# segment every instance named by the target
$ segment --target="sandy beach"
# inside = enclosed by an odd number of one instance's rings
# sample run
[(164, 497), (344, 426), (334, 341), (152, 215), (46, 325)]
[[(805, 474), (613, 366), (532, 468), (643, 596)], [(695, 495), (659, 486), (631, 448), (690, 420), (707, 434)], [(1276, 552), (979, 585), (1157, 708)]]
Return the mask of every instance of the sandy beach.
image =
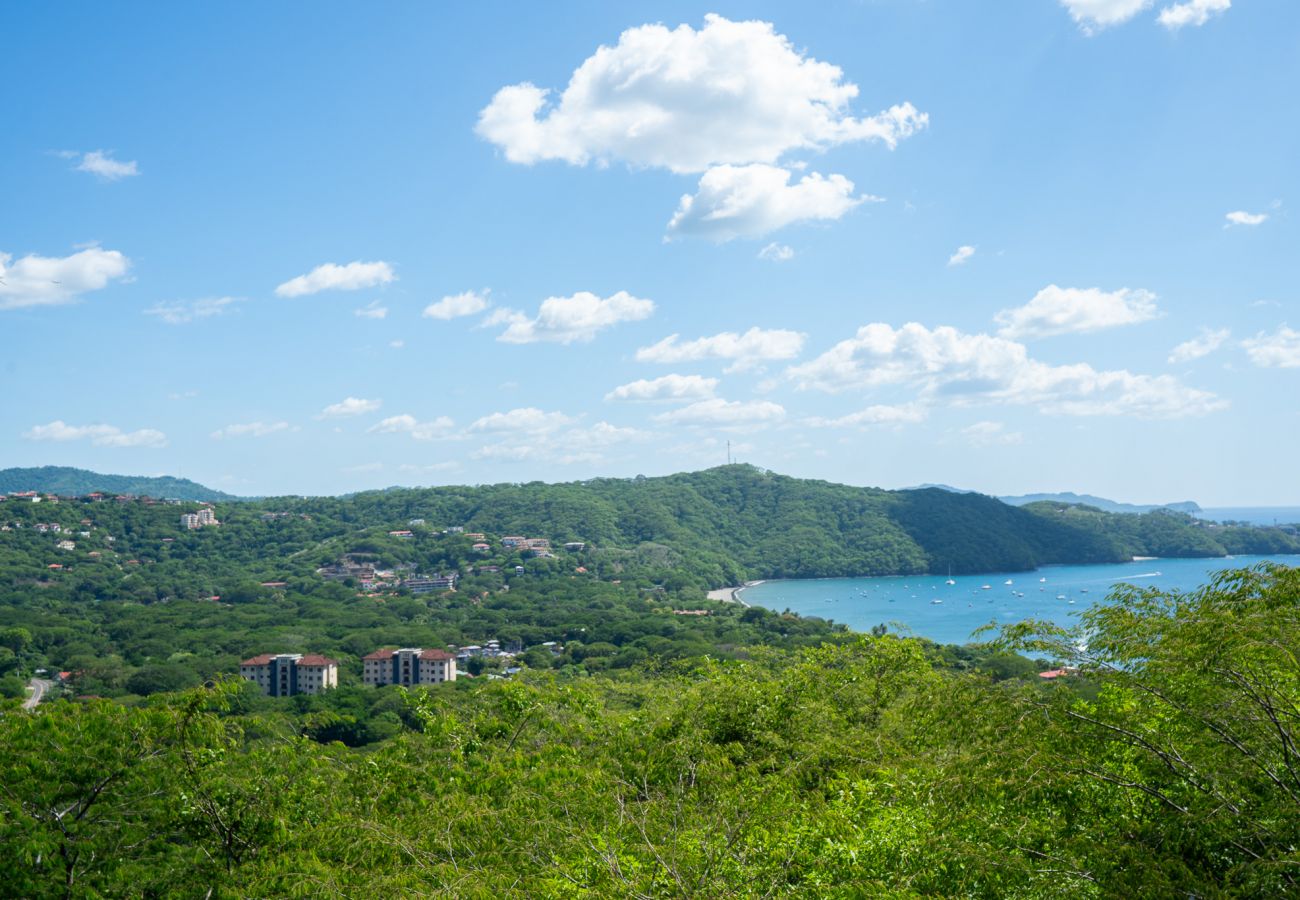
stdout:
[(706, 593), (707, 599), (712, 600), (726, 602), (735, 602), (746, 605), (740, 596), (740, 592), (749, 587), (762, 584), (763, 580), (747, 581), (739, 586), (735, 586), (712, 590)]

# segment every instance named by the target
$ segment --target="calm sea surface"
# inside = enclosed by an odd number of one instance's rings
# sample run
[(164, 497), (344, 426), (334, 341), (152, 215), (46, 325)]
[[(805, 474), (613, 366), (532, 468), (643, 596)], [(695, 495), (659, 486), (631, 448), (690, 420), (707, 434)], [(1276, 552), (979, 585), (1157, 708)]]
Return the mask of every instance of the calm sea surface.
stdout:
[(954, 585), (948, 585), (946, 575), (769, 581), (743, 590), (741, 597), (748, 604), (830, 619), (862, 632), (882, 622), (894, 632), (906, 632), (942, 643), (967, 643), (975, 629), (990, 622), (1011, 623), (1030, 618), (1048, 619), (1062, 625), (1072, 624), (1072, 617), (1093, 603), (1104, 601), (1109, 590), (1119, 582), (1170, 589), (1190, 590), (1205, 584), (1216, 572), (1271, 561), (1293, 566), (1300, 565), (1300, 556), (1284, 555), (1272, 557), (1244, 556), (1216, 559), (1157, 559), (1118, 564), (1046, 567), (1033, 572), (953, 576)]

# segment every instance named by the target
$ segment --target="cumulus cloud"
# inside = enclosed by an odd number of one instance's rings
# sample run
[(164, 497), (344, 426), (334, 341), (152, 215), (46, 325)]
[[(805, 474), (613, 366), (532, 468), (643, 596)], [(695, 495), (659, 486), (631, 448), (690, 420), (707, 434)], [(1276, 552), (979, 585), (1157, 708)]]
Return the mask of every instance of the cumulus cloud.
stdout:
[(842, 416), (834, 418), (812, 417), (807, 420), (807, 424), (816, 427), (859, 427), (915, 424), (925, 420), (927, 413), (925, 408), (917, 403), (903, 405), (873, 405), (861, 410)]
[(257, 420), (256, 422), (228, 425), (211, 433), (211, 438), (218, 440), (230, 438), (247, 437), (259, 438), (296, 429), (285, 421), (266, 423)]
[(759, 366), (768, 361), (794, 359), (801, 351), (807, 335), (795, 331), (752, 327), (743, 334), (725, 332), (689, 341), (679, 341), (679, 335), (673, 334), (653, 345), (638, 349), (635, 356), (638, 361), (670, 364), (711, 359), (731, 360), (733, 364), (728, 370), (741, 371)]
[(82, 426), (70, 425), (61, 420), (56, 420), (48, 424), (35, 426), (22, 435), (26, 440), (64, 442), (87, 440), (98, 446), (121, 447), (141, 447), (156, 448), (166, 446), (167, 440), (165, 433), (155, 429), (141, 429), (127, 433), (114, 425), (94, 424)]
[(508, 434), (506, 439), (480, 447), (471, 454), (476, 459), (515, 461), (534, 459), (562, 464), (599, 463), (605, 459), (605, 452), (617, 445), (649, 439), (653, 435), (638, 429), (618, 426), (602, 421), (586, 428), (567, 428), (574, 420), (559, 413), (548, 413), (531, 408), (490, 415), (474, 423), (469, 430), (484, 433)]
[(1151, 6), (1155, 0), (1061, 0), (1062, 4), (1085, 33), (1092, 34), (1106, 27), (1124, 23)]
[(377, 399), (362, 399), (349, 396), (342, 401), (326, 406), (320, 414), (319, 418), (334, 418), (349, 417), (377, 411), (382, 406), (382, 401)]
[(1174, 364), (1188, 362), (1206, 356), (1220, 347), (1230, 337), (1230, 331), (1226, 329), (1212, 330), (1207, 328), (1202, 330), (1200, 336), (1181, 343), (1172, 349), (1168, 358), (1169, 363)]
[(469, 426), (469, 431), (479, 433), (522, 432), (537, 434), (554, 431), (574, 422), (573, 418), (560, 412), (547, 412), (534, 407), (526, 407), (503, 412), (496, 412), (478, 419)]
[(450, 417), (439, 416), (430, 421), (421, 421), (409, 414), (401, 414), (386, 418), (368, 429), (368, 433), (407, 434), (414, 439), (423, 441), (447, 438), (453, 436), (454, 422)]
[(718, 378), (711, 378), (695, 375), (668, 374), (654, 379), (642, 379), (617, 387), (605, 395), (605, 400), (642, 401), (676, 401), (711, 398), (719, 382)]
[[(94, 150), (83, 154), (78, 164), (74, 167), (76, 171), (86, 172), (108, 181), (115, 181), (138, 175), (139, 171), (136, 161), (120, 161), (112, 158), (111, 151)], [(74, 152), (69, 155), (74, 159), (78, 154)]]
[(298, 276), (279, 285), (275, 290), (276, 295), (284, 297), (294, 297), (309, 295), (328, 290), (358, 290), (389, 283), (397, 279), (390, 264), (384, 261), (368, 262), (355, 261), (344, 265), (329, 263), (319, 265), (306, 274)]
[(32, 254), (13, 261), (12, 254), (0, 253), (0, 310), (73, 303), (81, 294), (105, 288), (111, 281), (123, 279), (131, 266), (130, 260), (119, 251), (89, 247), (65, 257), (44, 257)]
[(174, 325), (185, 324), (198, 320), (219, 316), (231, 311), (234, 304), (241, 302), (242, 298), (228, 297), (217, 297), (215, 298), (205, 298), (189, 302), (161, 302), (143, 311), (147, 315), (157, 316), (166, 323)]
[(1108, 293), (1097, 288), (1081, 289), (1050, 285), (1039, 291), (1026, 306), (999, 311), (994, 319), (1001, 327), (999, 335), (1013, 339), (1030, 339), (1069, 333), (1088, 333), (1119, 326), (1141, 323), (1157, 317), (1156, 295), (1148, 291), (1124, 288)]
[(712, 398), (695, 402), (684, 407), (656, 415), (655, 420), (663, 424), (705, 427), (734, 428), (756, 427), (775, 423), (785, 419), (786, 412), (782, 405), (769, 401), (728, 401), (721, 398)]
[(1202, 26), (1213, 16), (1227, 11), (1231, 6), (1231, 0), (1188, 0), (1188, 2), (1177, 3), (1163, 9), (1158, 16), (1158, 22), (1168, 29), (1175, 30), (1187, 26)]
[(823, 148), (856, 141), (879, 141), (891, 147), (927, 124), (927, 116), (905, 101), (875, 116), (856, 118), (850, 109), (859, 87), (845, 80), (839, 67), (805, 56), (765, 21), (734, 22), (711, 13), (701, 29), (648, 24), (623, 31), (615, 47), (602, 46), (579, 66), (556, 101), (550, 102), (550, 91), (526, 82), (501, 88), (480, 114), (476, 130), (481, 137), (500, 147), (509, 161), (525, 164), (557, 159), (576, 165), (621, 161), (636, 167), (661, 167), (680, 173), (699, 172), (718, 164), (776, 163), (788, 151)]
[(355, 309), (354, 313), (357, 317), (380, 320), (385, 319), (388, 313), (388, 308), (381, 305), (379, 300), (375, 300), (366, 306), (361, 308)]
[(1242, 341), (1241, 345), (1254, 365), (1267, 368), (1293, 368), (1300, 367), (1300, 332), (1283, 325), (1272, 333), (1260, 332), (1254, 337)]
[(488, 299), (489, 291), (484, 290), (480, 292), (468, 291), (453, 295), (445, 296), (440, 300), (427, 306), (423, 312), (424, 317), (442, 320), (446, 320), (476, 314), (488, 308), (490, 304)]
[(677, 210), (667, 226), (669, 234), (701, 237), (720, 243), (739, 238), (755, 238), (797, 222), (836, 220), (862, 202), (880, 198), (853, 195), (854, 184), (843, 176), (835, 174), (825, 177), (817, 173), (809, 174), (790, 185), (791, 171), (762, 163), (743, 166), (722, 165), (707, 170), (700, 179), (696, 195), (682, 195)]
[(532, 317), (516, 310), (498, 309), (484, 320), (484, 326), (506, 325), (505, 330), (496, 338), (502, 342), (520, 344), (539, 342), (553, 342), (565, 344), (590, 341), (601, 331), (620, 323), (644, 320), (654, 313), (655, 305), (652, 301), (635, 297), (625, 291), (619, 291), (606, 299), (589, 292), (579, 292), (567, 297), (549, 297), (541, 303), (537, 315)]
[(948, 267), (957, 266), (963, 264), (971, 258), (975, 254), (976, 250), (975, 246), (963, 245), (958, 248), (950, 257), (947, 263)]
[(1227, 228), (1237, 226), (1257, 226), (1266, 221), (1270, 217), (1265, 213), (1251, 213), (1240, 210), (1230, 212), (1225, 215), (1226, 223), (1224, 227)]
[(853, 338), (841, 342), (815, 359), (786, 371), (799, 388), (835, 392), (878, 388), (889, 385), (907, 385), (919, 389), (922, 400), (962, 405), (996, 402), (1035, 406), (1046, 413), (1073, 415), (1127, 415), (1150, 418), (1171, 418), (1202, 415), (1224, 408), (1227, 404), (1210, 392), (1188, 387), (1172, 376), (1137, 375), (1125, 370), (1100, 371), (1085, 363), (1055, 366), (1030, 358), (1024, 344), (985, 334), (966, 334), (946, 325), (932, 329), (912, 322), (896, 329), (882, 322), (861, 327)]
[(961, 434), (972, 446), (981, 447), (1018, 444), (1023, 442), (1023, 432), (1008, 432), (1003, 423), (988, 420), (975, 423), (961, 430)]
[(789, 246), (773, 242), (766, 245), (757, 254), (758, 258), (776, 262), (785, 262), (794, 258), (796, 252)]

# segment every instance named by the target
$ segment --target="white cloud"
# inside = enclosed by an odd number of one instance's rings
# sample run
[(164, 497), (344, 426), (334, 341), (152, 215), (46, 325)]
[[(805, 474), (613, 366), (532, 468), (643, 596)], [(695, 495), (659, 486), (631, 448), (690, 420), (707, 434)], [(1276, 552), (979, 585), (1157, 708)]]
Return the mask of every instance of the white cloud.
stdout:
[(381, 407), (382, 401), (377, 399), (373, 400), (349, 397), (342, 401), (325, 407), (320, 414), (319, 418), (334, 418), (355, 416), (376, 411)]
[(1241, 345), (1254, 365), (1267, 368), (1300, 368), (1300, 331), (1294, 330), (1283, 324), (1272, 334), (1261, 332), (1255, 337), (1241, 341)]
[(259, 438), (286, 431), (297, 430), (287, 422), (283, 421), (268, 423), (257, 421), (249, 423), (228, 425), (211, 433), (211, 437), (217, 440), (241, 437), (252, 437)]
[(524, 344), (538, 342), (555, 342), (565, 344), (590, 341), (600, 331), (620, 323), (644, 320), (654, 313), (655, 304), (649, 300), (636, 298), (623, 290), (607, 298), (601, 298), (591, 292), (580, 292), (568, 297), (550, 297), (542, 302), (535, 318), (515, 310), (499, 309), (484, 320), (484, 326), (507, 325), (497, 340), (508, 343)]
[(775, 163), (789, 151), (824, 148), (854, 141), (880, 141), (891, 147), (927, 124), (927, 116), (905, 102), (869, 118), (854, 118), (848, 105), (859, 93), (838, 67), (805, 56), (765, 21), (734, 22), (710, 13), (699, 31), (685, 24), (671, 30), (655, 23), (624, 30), (615, 47), (603, 46), (581, 64), (556, 102), (548, 103), (549, 91), (526, 82), (502, 88), (480, 114), (476, 133), (503, 149), (507, 159), (520, 164), (559, 159), (575, 165), (621, 161), (636, 167), (663, 167), (679, 173), (699, 172), (717, 164)]
[(139, 171), (136, 161), (119, 161), (112, 158), (111, 151), (94, 150), (84, 154), (75, 170), (90, 173), (108, 181), (114, 181), (138, 175)]
[(520, 432), (540, 434), (554, 431), (575, 421), (570, 417), (560, 412), (547, 412), (533, 407), (519, 408), (506, 412), (496, 412), (480, 418), (469, 426), (469, 431), (479, 433), (508, 432)]
[[(476, 459), (515, 461), (537, 459), (563, 464), (598, 463), (605, 459), (605, 452), (616, 445), (647, 440), (652, 434), (638, 429), (618, 426), (602, 421), (588, 428), (564, 429), (573, 419), (558, 413), (546, 413), (533, 409), (524, 409), (505, 414), (495, 414), (475, 423), (471, 430), (500, 433), (509, 432), (509, 437), (497, 443), (483, 446), (471, 454)], [(482, 422), (484, 427), (475, 429)]]
[(1075, 22), (1079, 24), (1085, 33), (1092, 34), (1101, 29), (1113, 25), (1124, 23), (1151, 6), (1154, 0), (1061, 0), (1062, 5), (1066, 7)]
[(385, 319), (389, 311), (387, 307), (381, 306), (379, 300), (374, 300), (365, 307), (354, 310), (354, 313), (357, 317), (380, 320)]
[(769, 401), (728, 401), (718, 397), (699, 401), (678, 409), (656, 415), (655, 420), (663, 424), (726, 428), (737, 427), (741, 428), (761, 426), (778, 422), (785, 418), (786, 412), (782, 405)]
[(1198, 27), (1205, 24), (1212, 16), (1223, 13), (1231, 7), (1231, 0), (1187, 0), (1187, 2), (1177, 3), (1163, 9), (1158, 16), (1159, 23), (1172, 31), (1189, 25)]
[(328, 263), (317, 266), (307, 274), (298, 276), (278, 286), (274, 291), (279, 297), (294, 297), (313, 294), (327, 290), (358, 290), (392, 282), (397, 278), (390, 264), (384, 261), (368, 262), (355, 261), (344, 265)]
[(450, 417), (440, 416), (430, 421), (420, 421), (408, 413), (386, 418), (368, 429), (368, 433), (405, 433), (417, 440), (434, 440), (452, 437), (455, 423)]
[(829, 392), (897, 385), (913, 385), (926, 402), (945, 401), (956, 406), (995, 402), (1034, 406), (1047, 413), (1071, 415), (1129, 415), (1148, 418), (1171, 418), (1208, 414), (1228, 405), (1212, 393), (1188, 387), (1172, 376), (1136, 375), (1126, 370), (1100, 371), (1085, 363), (1055, 366), (1030, 358), (1024, 344), (985, 334), (965, 334), (947, 325), (931, 329), (912, 322), (897, 329), (880, 322), (861, 327), (853, 338), (843, 341), (810, 362), (789, 368), (786, 374), (802, 389), (818, 389)]
[(1236, 226), (1257, 226), (1266, 221), (1270, 217), (1265, 213), (1251, 213), (1241, 210), (1228, 212), (1225, 216), (1227, 223), (1224, 227), (1226, 228)]
[(853, 195), (854, 183), (838, 173), (825, 177), (817, 173), (807, 174), (793, 185), (789, 184), (791, 171), (763, 163), (741, 166), (723, 165), (711, 168), (701, 176), (696, 195), (682, 195), (677, 210), (668, 224), (668, 234), (702, 237), (719, 243), (738, 238), (755, 238), (797, 222), (838, 219), (861, 202), (880, 198)]
[(969, 245), (962, 245), (949, 258), (947, 265), (951, 267), (963, 264), (971, 258), (976, 253), (976, 247)]
[(637, 361), (669, 364), (710, 359), (733, 360), (732, 370), (741, 371), (759, 366), (766, 361), (794, 359), (801, 352), (806, 336), (796, 331), (752, 327), (743, 334), (726, 332), (679, 343), (679, 335), (673, 334), (653, 345), (638, 349), (635, 356)]
[(201, 298), (188, 303), (182, 301), (167, 303), (160, 302), (145, 310), (144, 314), (157, 316), (166, 323), (175, 325), (189, 323), (193, 321), (222, 315), (230, 311), (234, 304), (241, 302), (242, 298), (228, 297)]
[(758, 258), (776, 262), (785, 262), (794, 258), (796, 252), (789, 246), (773, 242), (766, 245), (757, 254)]
[(1023, 432), (1007, 432), (1003, 423), (985, 420), (975, 423), (963, 429), (961, 433), (973, 447), (981, 447), (1018, 444), (1023, 442)]
[(444, 296), (442, 299), (427, 306), (423, 312), (424, 317), (442, 320), (446, 320), (475, 314), (487, 309), (490, 304), (488, 297), (491, 291), (484, 290), (480, 292), (468, 291), (455, 295)]
[(104, 424), (77, 426), (69, 425), (61, 420), (56, 420), (48, 424), (35, 426), (22, 435), (26, 440), (63, 442), (83, 440), (90, 440), (93, 445), (116, 447), (143, 447), (156, 448), (166, 446), (168, 440), (163, 432), (153, 429), (141, 429), (127, 433), (115, 426)]
[(1213, 330), (1204, 328), (1200, 336), (1181, 343), (1172, 349), (1168, 358), (1169, 363), (1174, 364), (1186, 362), (1206, 356), (1221, 346), (1230, 337), (1230, 331), (1226, 329)]
[(439, 472), (454, 470), (460, 468), (460, 463), (455, 460), (449, 460), (426, 464), (402, 464), (398, 466), (399, 470), (405, 473), (420, 474), (429, 474)]
[(27, 255), (14, 262), (11, 254), (0, 253), (0, 310), (72, 303), (83, 293), (104, 288), (112, 281), (122, 279), (130, 269), (130, 260), (119, 251), (111, 251), (91, 246), (65, 257), (47, 257)]
[(1082, 289), (1050, 285), (1039, 291), (1026, 306), (999, 311), (994, 320), (1003, 327), (998, 331), (1001, 336), (1014, 339), (1030, 339), (1069, 333), (1088, 333), (1119, 326), (1145, 322), (1157, 317), (1156, 295), (1148, 291), (1123, 288), (1110, 293), (1096, 288)]
[(815, 427), (857, 427), (914, 424), (924, 421), (927, 415), (926, 409), (919, 404), (893, 405), (873, 405), (859, 411), (835, 418), (810, 417), (806, 423)]
[(395, 349), (399, 349), (404, 348), (405, 344), (404, 340), (400, 339), (396, 339), (389, 342), (389, 346)]
[(617, 387), (605, 395), (605, 400), (656, 401), (672, 400), (677, 401), (707, 398), (712, 396), (719, 382), (717, 378), (711, 378), (695, 375), (668, 374), (654, 379), (642, 379)]

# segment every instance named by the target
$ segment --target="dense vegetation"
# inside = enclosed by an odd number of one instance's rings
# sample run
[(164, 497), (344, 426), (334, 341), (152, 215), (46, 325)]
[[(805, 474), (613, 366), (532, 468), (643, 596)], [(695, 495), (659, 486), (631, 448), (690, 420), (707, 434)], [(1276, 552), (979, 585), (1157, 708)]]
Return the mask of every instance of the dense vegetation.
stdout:
[[(1085, 613), (1079, 633), (1025, 623), (1001, 637), (1005, 649), (1043, 653), (1077, 668), (1058, 680), (1002, 680), (935, 664), (920, 643), (883, 634), (807, 649), (755, 649), (732, 661), (703, 658), (596, 674), (528, 670), (516, 679), (409, 692), (380, 689), (392, 734), (363, 750), (314, 741), (284, 716), (292, 701), (253, 700), (243, 686), (221, 683), (131, 706), (100, 700), (43, 704), (37, 713), (0, 715), (0, 881), (6, 894), (31, 898), (111, 896), (801, 897), (938, 896), (1043, 898), (1293, 896), (1300, 890), (1300, 755), (1297, 751), (1300, 571), (1276, 568), (1231, 574), (1189, 596), (1127, 590)], [(310, 727), (347, 733), (334, 714), (321, 713)]]

